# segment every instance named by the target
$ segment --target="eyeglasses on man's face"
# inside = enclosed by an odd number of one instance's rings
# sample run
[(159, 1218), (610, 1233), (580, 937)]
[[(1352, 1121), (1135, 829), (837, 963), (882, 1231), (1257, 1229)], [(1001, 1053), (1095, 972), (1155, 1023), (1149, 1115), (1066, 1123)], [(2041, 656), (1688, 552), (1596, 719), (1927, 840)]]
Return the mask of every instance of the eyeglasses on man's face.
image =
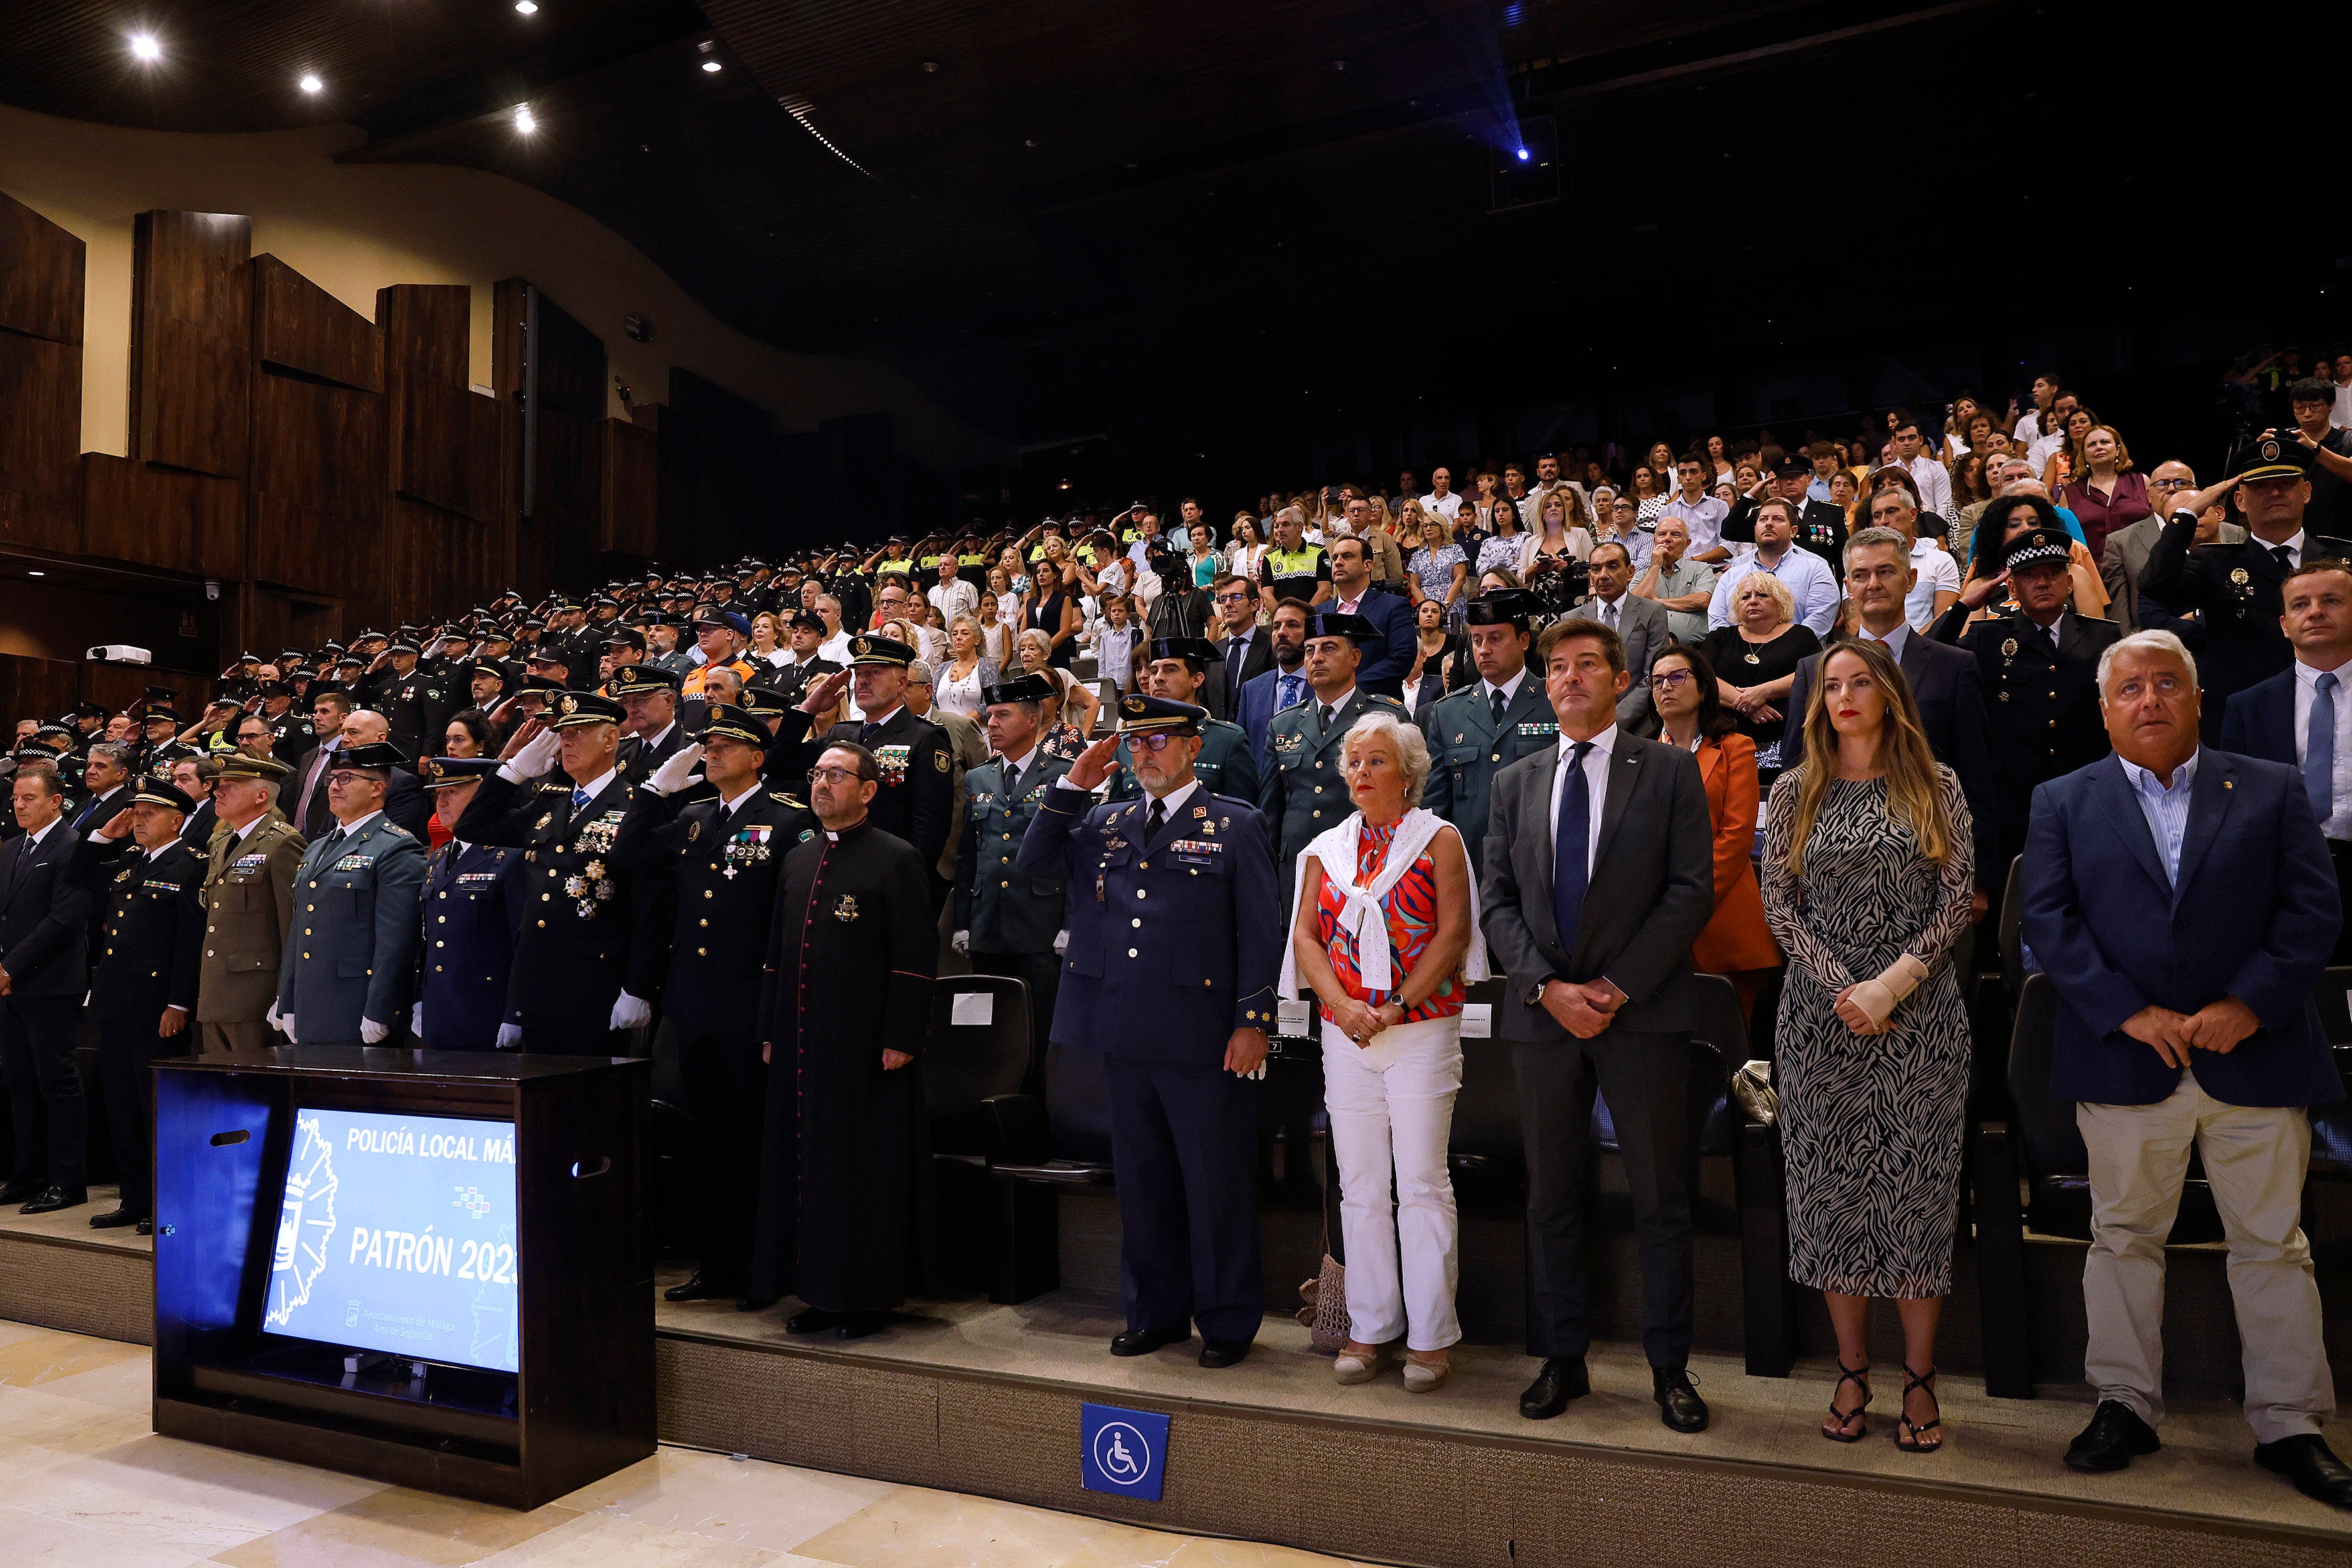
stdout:
[(859, 777), (856, 769), (834, 765), (813, 767), (810, 776), (814, 780), (835, 786), (854, 782)]

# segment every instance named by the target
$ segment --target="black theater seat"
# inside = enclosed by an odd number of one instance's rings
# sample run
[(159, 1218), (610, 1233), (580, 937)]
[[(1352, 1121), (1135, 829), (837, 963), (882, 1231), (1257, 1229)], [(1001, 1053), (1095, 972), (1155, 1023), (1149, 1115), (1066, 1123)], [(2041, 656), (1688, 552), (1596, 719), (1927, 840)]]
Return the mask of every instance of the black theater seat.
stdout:
[(997, 1226), (989, 1300), (1001, 1304), (1023, 1302), (1059, 1286), (1057, 1196), (1065, 1189), (1108, 1191), (1114, 1184), (1103, 1060), (1099, 1051), (1075, 1050), (1055, 1042), (1049, 1047), (1044, 1096), (1016, 1093), (993, 1096), (984, 1102), (991, 1123), (989, 1162)]

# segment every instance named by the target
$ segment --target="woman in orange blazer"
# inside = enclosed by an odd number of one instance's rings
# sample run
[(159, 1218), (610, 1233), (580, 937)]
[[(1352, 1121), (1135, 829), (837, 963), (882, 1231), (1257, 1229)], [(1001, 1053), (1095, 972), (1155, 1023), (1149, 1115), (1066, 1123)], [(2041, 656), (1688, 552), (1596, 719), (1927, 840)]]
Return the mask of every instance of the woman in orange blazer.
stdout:
[(1745, 1012), (1752, 1012), (1758, 972), (1780, 966), (1783, 961), (1767, 926), (1759, 884), (1749, 863), (1757, 830), (1759, 788), (1754, 745), (1721, 710), (1716, 676), (1702, 652), (1672, 645), (1655, 657), (1649, 678), (1654, 703), (1663, 721), (1662, 741), (1694, 752), (1702, 771), (1714, 835), (1715, 911), (1692, 950), (1696, 970), (1732, 976)]

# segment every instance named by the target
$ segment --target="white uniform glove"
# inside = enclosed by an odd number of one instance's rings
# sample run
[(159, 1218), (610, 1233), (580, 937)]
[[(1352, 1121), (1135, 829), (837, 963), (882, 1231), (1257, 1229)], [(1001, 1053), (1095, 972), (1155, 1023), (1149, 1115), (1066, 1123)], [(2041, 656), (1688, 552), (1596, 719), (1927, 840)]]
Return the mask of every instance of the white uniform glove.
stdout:
[(535, 737), (499, 768), (499, 775), (511, 783), (521, 784), (545, 773), (553, 765), (560, 750), (560, 735), (551, 729)]
[(421, 1000), (413, 1005), (409, 1026), (412, 1034), (421, 1040), (424, 1036), (423, 1021), (425, 1017)]
[(614, 1030), (632, 1029), (644, 1025), (651, 1019), (651, 1009), (649, 1004), (623, 991), (618, 994), (611, 1015), (609, 1027)]
[(387, 1037), (390, 1032), (388, 1026), (363, 1017), (361, 1026), (361, 1034), (363, 1044), (370, 1045), (381, 1044)]
[(959, 930), (951, 936), (951, 944), (953, 951), (959, 954), (968, 954), (970, 951), (971, 934), (970, 930)]
[(661, 763), (646, 782), (645, 786), (656, 794), (667, 796), (686, 787), (690, 781), (692, 771), (703, 755), (703, 748), (698, 742), (686, 746)]
[(497, 1031), (496, 1045), (499, 1049), (512, 1049), (519, 1046), (522, 1037), (522, 1030), (519, 1024), (501, 1024)]
[(286, 1022), (281, 1016), (274, 1000), (265, 1015), (265, 1021), (272, 1029), (283, 1032), (286, 1028)]
[(296, 1030), (296, 1020), (294, 1015), (285, 1014), (279, 1016), (276, 1026), (285, 1036), (289, 1044), (299, 1044)]
[(1057, 932), (1053, 942), (1053, 950), (1057, 956), (1066, 954), (1069, 938), (1069, 931), (1065, 928)]

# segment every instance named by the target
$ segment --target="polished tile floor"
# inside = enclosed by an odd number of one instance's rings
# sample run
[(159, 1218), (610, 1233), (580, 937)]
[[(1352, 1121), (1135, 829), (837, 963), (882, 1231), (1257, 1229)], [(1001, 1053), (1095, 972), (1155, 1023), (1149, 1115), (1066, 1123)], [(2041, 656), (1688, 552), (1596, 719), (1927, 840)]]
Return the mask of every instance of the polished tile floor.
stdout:
[(170, 1568), (209, 1563), (233, 1568), (380, 1568), (532, 1565), (536, 1568), (1318, 1568), (1339, 1561), (1292, 1549), (1175, 1535), (988, 1500), (666, 1447), (646, 1461), (529, 1513), (518, 1513), (158, 1436), (149, 1429), (150, 1352), (143, 1347), (0, 1322), (0, 1563), (12, 1568)]

